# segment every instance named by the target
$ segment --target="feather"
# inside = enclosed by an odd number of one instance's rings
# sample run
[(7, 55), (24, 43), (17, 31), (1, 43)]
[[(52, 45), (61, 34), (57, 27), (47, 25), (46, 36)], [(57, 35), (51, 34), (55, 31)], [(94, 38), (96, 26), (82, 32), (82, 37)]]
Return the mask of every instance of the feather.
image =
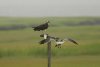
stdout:
[(75, 40), (68, 38), (68, 41), (73, 42), (73, 43), (78, 45), (78, 44)]

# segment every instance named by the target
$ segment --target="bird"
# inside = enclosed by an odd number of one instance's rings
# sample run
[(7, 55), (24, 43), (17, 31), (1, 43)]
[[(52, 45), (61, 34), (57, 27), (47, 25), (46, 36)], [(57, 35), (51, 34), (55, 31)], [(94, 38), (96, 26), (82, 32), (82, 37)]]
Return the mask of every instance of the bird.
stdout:
[(69, 41), (77, 45), (79, 44), (74, 40), (70, 38), (66, 38), (62, 39), (58, 37), (54, 37), (50, 36), (47, 34), (41, 34), (40, 37), (43, 37), (43, 40), (42, 40), (38, 43), (43, 44), (48, 43), (48, 42), (53, 40), (56, 44), (55, 47), (61, 48), (61, 45), (65, 43), (67, 41)]
[(56, 43), (55, 47), (61, 48), (61, 45), (64, 44), (67, 40), (77, 45), (79, 44), (74, 40), (70, 38), (61, 39), (57, 37), (57, 38), (54, 39)]
[(41, 31), (45, 30), (50, 26), (47, 24), (51, 22), (49, 21), (46, 22), (46, 23), (36, 26), (34, 26), (32, 27), (34, 31)]

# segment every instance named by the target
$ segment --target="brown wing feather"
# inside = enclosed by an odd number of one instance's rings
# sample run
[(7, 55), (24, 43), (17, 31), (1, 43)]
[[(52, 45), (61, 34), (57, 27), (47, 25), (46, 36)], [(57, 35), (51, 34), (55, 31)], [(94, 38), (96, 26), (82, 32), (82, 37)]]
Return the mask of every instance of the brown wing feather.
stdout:
[(78, 46), (78, 44), (75, 40), (68, 38), (69, 41), (75, 43), (73, 44), (77, 44)]

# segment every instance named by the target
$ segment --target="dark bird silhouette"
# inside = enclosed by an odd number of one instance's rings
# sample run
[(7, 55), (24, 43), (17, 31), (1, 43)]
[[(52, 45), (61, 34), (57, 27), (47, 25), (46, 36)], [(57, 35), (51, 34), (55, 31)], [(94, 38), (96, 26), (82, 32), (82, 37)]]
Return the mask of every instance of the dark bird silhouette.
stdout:
[(34, 31), (41, 31), (42, 29), (42, 31), (48, 28), (49, 25), (47, 24), (51, 22), (47, 21), (46, 23), (36, 26), (32, 27)]

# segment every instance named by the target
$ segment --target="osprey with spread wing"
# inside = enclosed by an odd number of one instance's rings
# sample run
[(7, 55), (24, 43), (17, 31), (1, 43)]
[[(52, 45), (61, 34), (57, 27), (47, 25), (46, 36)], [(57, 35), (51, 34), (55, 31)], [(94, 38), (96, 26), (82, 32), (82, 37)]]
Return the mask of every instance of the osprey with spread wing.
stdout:
[(43, 44), (44, 44), (50, 41), (50, 40), (54, 40), (56, 44), (55, 47), (61, 48), (61, 45), (65, 43), (63, 42), (69, 41), (77, 45), (79, 44), (74, 40), (70, 38), (61, 39), (57, 37), (52, 37), (47, 34), (42, 34), (39, 36), (45, 38), (38, 43)]

